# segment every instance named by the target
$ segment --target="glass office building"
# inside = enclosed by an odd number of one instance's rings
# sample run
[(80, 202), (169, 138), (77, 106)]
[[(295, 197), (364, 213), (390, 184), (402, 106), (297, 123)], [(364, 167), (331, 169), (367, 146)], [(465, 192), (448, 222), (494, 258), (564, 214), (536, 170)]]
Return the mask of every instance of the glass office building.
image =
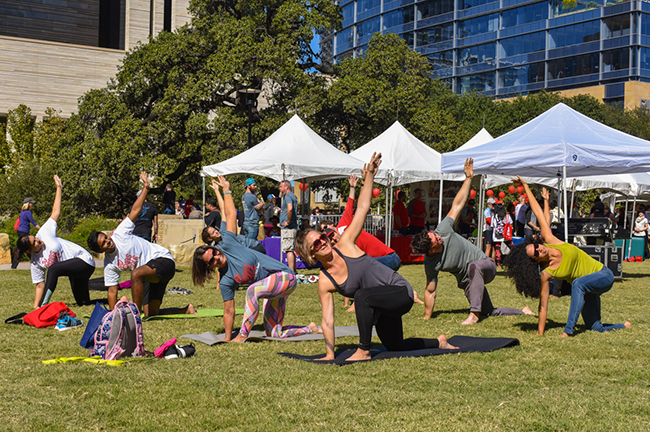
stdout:
[(573, 0), (527, 1), (523, 0), (341, 0), (343, 16), (342, 30), (323, 38), (321, 47), (325, 56), (335, 62), (362, 55), (372, 35), (378, 32), (398, 34), (415, 51), (427, 57), (433, 68), (433, 76), (447, 82), (457, 94), (473, 90), (495, 97), (511, 97), (517, 94), (525, 94), (545, 88), (553, 91), (598, 86), (604, 86), (602, 97), (606, 103), (623, 103), (627, 82), (650, 82), (650, 1)]

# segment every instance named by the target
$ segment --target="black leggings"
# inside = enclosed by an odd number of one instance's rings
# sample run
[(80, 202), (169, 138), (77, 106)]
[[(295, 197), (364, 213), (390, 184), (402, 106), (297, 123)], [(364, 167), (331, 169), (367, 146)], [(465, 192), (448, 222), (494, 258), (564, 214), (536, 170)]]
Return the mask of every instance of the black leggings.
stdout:
[(80, 258), (75, 258), (57, 262), (48, 268), (47, 273), (44, 290), (44, 300), (48, 301), (57, 286), (58, 278), (62, 276), (68, 276), (74, 297), (79, 306), (90, 303), (89, 292), (89, 280), (94, 272), (95, 268), (84, 261)]
[(439, 347), (439, 341), (435, 339), (412, 338), (408, 339), (403, 338), (402, 316), (410, 311), (414, 300), (409, 296), (407, 287), (401, 286), (389, 286), (382, 286), (358, 289), (354, 296), (356, 315), (360, 335), (359, 349), (369, 350), (371, 341), (373, 324), (376, 329), (378, 337), (388, 351), (406, 351)]

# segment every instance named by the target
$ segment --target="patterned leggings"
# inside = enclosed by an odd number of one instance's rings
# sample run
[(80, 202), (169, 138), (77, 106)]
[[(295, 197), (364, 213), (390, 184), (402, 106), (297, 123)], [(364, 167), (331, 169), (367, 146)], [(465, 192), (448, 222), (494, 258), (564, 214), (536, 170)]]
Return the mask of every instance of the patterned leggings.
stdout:
[(245, 309), (242, 325), (239, 334), (247, 338), (258, 316), (260, 307), (259, 304), (259, 299), (266, 299), (263, 316), (265, 332), (267, 336), (283, 338), (291, 337), (311, 333), (310, 327), (288, 326), (282, 327), (286, 305), (286, 299), (295, 289), (297, 285), (297, 280), (294, 274), (285, 272), (278, 272), (250, 285), (247, 290)]

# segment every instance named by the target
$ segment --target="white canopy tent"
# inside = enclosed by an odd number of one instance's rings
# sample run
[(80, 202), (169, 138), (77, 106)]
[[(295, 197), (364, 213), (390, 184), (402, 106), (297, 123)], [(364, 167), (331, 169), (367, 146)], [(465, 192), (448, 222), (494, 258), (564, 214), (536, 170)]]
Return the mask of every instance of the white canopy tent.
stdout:
[(387, 210), (386, 225), (386, 243), (390, 246), (390, 235), (392, 224), (393, 187), (408, 183), (421, 181), (440, 180), (444, 178), (454, 179), (459, 176), (442, 174), (440, 169), (441, 163), (441, 155), (433, 149), (415, 137), (397, 121), (380, 135), (350, 154), (357, 159), (363, 161), (369, 160), (373, 153), (382, 153), (382, 162), (375, 178), (377, 183), (387, 186), (386, 203)]
[(278, 181), (308, 178), (312, 180), (319, 180), (348, 177), (352, 172), (358, 172), (363, 166), (363, 162), (337, 149), (321, 137), (302, 121), (298, 116), (294, 114), (292, 118), (265, 140), (248, 150), (220, 163), (203, 167), (202, 175), (206, 176), (248, 174), (253, 174), (270, 178)]
[[(650, 166), (650, 142), (619, 131), (595, 121), (560, 103), (536, 118), (490, 142), (467, 150), (453, 152), (442, 155), (442, 171), (446, 173), (462, 173), (464, 160), (468, 157), (474, 158), (474, 170), (476, 174), (523, 175), (555, 178), (560, 174), (561, 178), (600, 175), (642, 172), (647, 171)], [(568, 237), (568, 221), (566, 191), (565, 186), (563, 203), (565, 207), (565, 238)]]
[(334, 147), (315, 132), (300, 119), (296, 114), (269, 137), (252, 148), (225, 161), (215, 164), (203, 167), (201, 174), (203, 181), (203, 199), (205, 203), (205, 176), (248, 174), (263, 176), (279, 181), (286, 180), (310, 179), (311, 181), (348, 177), (352, 172), (360, 170), (363, 166), (362, 162)]

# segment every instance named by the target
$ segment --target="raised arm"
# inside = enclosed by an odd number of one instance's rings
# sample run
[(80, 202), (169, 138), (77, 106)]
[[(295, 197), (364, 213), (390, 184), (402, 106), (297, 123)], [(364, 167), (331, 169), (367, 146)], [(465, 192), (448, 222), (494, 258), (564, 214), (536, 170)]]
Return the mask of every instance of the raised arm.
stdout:
[(373, 153), (372, 157), (368, 164), (365, 164), (362, 172), (363, 186), (358, 199), (356, 212), (350, 224), (341, 237), (340, 242), (348, 243), (352, 246), (356, 241), (363, 228), (367, 214), (370, 208), (374, 178), (381, 163), (381, 154)]
[(542, 197), (544, 201), (544, 217), (547, 222), (547, 223), (550, 227), (551, 221), (550, 209), (549, 200), (549, 194), (548, 190), (544, 187), (543, 186), (542, 193)]
[[(224, 199), (223, 197), (223, 205), (222, 212), (226, 219), (226, 230), (234, 234), (237, 234), (237, 211), (233, 200), (229, 182), (222, 176), (218, 176), (218, 182), (213, 179), (213, 189), (215, 184), (223, 189)], [(220, 207), (222, 203), (220, 201)]]
[(470, 191), (472, 179), (473, 179), (473, 158), (469, 158), (465, 160), (464, 171), (466, 177), (460, 190), (453, 201), (452, 206), (447, 216), (452, 218), (456, 221), (460, 214), (465, 204)]
[(54, 179), (56, 186), (56, 193), (52, 211), (50, 218), (57, 222), (61, 212), (62, 190), (62, 183), (58, 175), (54, 175)]
[[(518, 176), (517, 179), (513, 179), (513, 181), (520, 184), (524, 187), (526, 195), (528, 198), (530, 206), (540, 225), (542, 237), (545, 242), (551, 244), (562, 244), (563, 242), (554, 236), (551, 231), (549, 222), (545, 215), (545, 212), (538, 203), (525, 180)], [(548, 203), (546, 202), (545, 206), (548, 207)]]
[(349, 178), (350, 191), (349, 192), (349, 198), (353, 200), (355, 199), (356, 186), (358, 181), (358, 176), (357, 178), (356, 174), (352, 174)]
[(142, 191), (138, 197), (133, 205), (131, 210), (128, 216), (131, 221), (135, 222), (141, 211), (148, 192), (150, 188), (150, 183), (146, 172), (142, 171), (140, 177), (143, 183), (143, 187)]
[(222, 196), (219, 191), (219, 186), (216, 180), (214, 179), (213, 178), (211, 186), (215, 193), (217, 199), (219, 211), (221, 212), (222, 216), (222, 220), (225, 220), (224, 209), (224, 200)]

